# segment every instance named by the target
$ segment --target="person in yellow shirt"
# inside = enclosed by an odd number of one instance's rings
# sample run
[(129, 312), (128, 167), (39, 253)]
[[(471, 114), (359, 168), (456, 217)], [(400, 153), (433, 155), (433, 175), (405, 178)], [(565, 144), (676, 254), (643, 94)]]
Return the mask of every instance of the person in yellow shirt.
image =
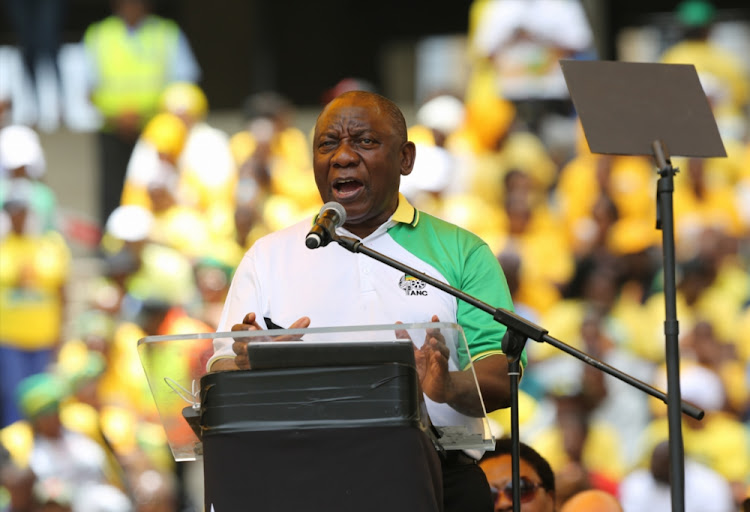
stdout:
[(652, 222), (655, 217), (655, 202), (653, 198), (655, 191), (655, 173), (653, 168), (645, 158), (628, 156), (599, 155), (591, 153), (579, 143), (578, 154), (561, 169), (558, 183), (553, 193), (553, 197), (565, 224), (566, 231), (572, 245), (578, 251), (586, 245), (591, 216), (599, 198), (604, 195), (612, 201), (621, 219), (636, 219)]
[(154, 181), (179, 183), (180, 177), (178, 162), (185, 146), (188, 135), (188, 127), (180, 117), (170, 113), (159, 113), (147, 123), (140, 137), (129, 163), (128, 172), (125, 178), (120, 206), (136, 205), (151, 210), (152, 206), (148, 191), (149, 187)]
[(290, 101), (276, 92), (269, 91), (250, 95), (242, 105), (246, 128), (233, 135), (230, 140), (230, 146), (239, 174), (236, 202), (238, 207), (255, 201), (263, 213), (264, 221), (273, 230), (280, 229), (299, 219), (307, 213), (316, 213), (321, 204), (313, 178), (309, 139), (302, 131), (293, 125), (294, 108)]
[(735, 239), (743, 237), (743, 224), (735, 199), (734, 182), (729, 179), (716, 179), (712, 174), (707, 160), (692, 158), (686, 161), (682, 167), (684, 174), (676, 183), (674, 198), (675, 239), (678, 250), (678, 258), (686, 259), (699, 250), (706, 231), (711, 229), (718, 230)]
[(469, 74), (467, 88), (467, 98), (499, 96), (512, 100), (522, 110), (524, 119), (534, 131), (538, 130), (549, 114), (567, 111), (569, 102), (562, 72), (558, 64), (560, 59), (585, 57), (593, 53), (593, 35), (582, 1), (528, 0), (474, 0), (470, 7), (467, 33)]
[(523, 262), (518, 299), (531, 306), (542, 313), (552, 307), (561, 296), (560, 291), (563, 286), (573, 276), (574, 264), (573, 254), (562, 227), (544, 206), (534, 204), (533, 185), (528, 183), (533, 179), (527, 174), (518, 170), (511, 170), (504, 179), (506, 195), (503, 204), (504, 208), (503, 229), (497, 237), (489, 239), (488, 243), (498, 254), (507, 249), (516, 248)]
[(49, 231), (39, 234), (30, 233), (27, 229), (27, 218), (30, 207), (30, 188), (25, 180), (18, 180), (11, 185), (5, 198), (0, 215), (9, 221), (10, 230), (0, 241), (0, 338), (0, 402), (2, 406), (0, 417), (0, 427), (17, 421), (21, 416), (14, 397), (16, 386), (26, 377), (45, 370), (52, 361), (60, 339), (63, 322), (64, 300), (64, 290), (69, 274), (71, 252), (63, 238), (57, 231)]
[(153, 224), (149, 236), (152, 241), (174, 248), (192, 260), (197, 259), (205, 249), (213, 244), (208, 219), (198, 210), (178, 202), (176, 176), (166, 170), (164, 177), (153, 179), (148, 187), (148, 194), (150, 199), (153, 216)]
[(112, 255), (124, 250), (134, 261), (126, 276), (122, 276), (122, 285), (129, 299), (135, 302), (136, 313), (139, 304), (148, 299), (158, 298), (175, 305), (190, 306), (198, 299), (198, 295), (192, 263), (187, 255), (172, 247), (155, 242), (152, 238), (152, 231), (154, 227), (154, 215), (147, 209), (135, 205), (119, 206), (109, 217), (103, 239), (103, 250)]
[[(708, 228), (701, 235), (697, 254), (686, 261), (678, 262), (678, 276), (676, 302), (681, 334), (689, 333), (698, 322), (704, 320), (709, 322), (718, 339), (737, 350), (740, 357), (744, 357), (742, 321), (746, 309), (747, 291), (747, 271), (737, 253), (732, 239), (720, 231)], [(660, 292), (652, 295), (644, 304), (634, 339), (633, 349), (643, 356), (658, 362), (664, 361), (663, 346), (656, 352), (654, 340), (663, 339), (664, 295)]]
[(686, 0), (677, 5), (676, 14), (683, 33), (683, 39), (665, 50), (660, 59), (662, 63), (683, 64), (693, 64), (715, 112), (719, 117), (724, 114), (733, 114), (742, 112), (750, 97), (750, 78), (741, 62), (735, 55), (710, 40), (717, 9), (712, 3), (706, 0)]
[[(237, 179), (237, 168), (231, 153), (228, 134), (208, 123), (209, 104), (206, 95), (199, 86), (188, 82), (176, 82), (166, 86), (159, 99), (160, 113), (147, 126), (136, 145), (129, 162), (121, 204), (139, 204), (149, 208), (147, 191), (154, 181), (161, 181), (165, 159), (176, 175), (176, 200), (180, 206), (192, 209), (205, 218), (204, 222), (214, 231), (226, 237), (231, 230), (231, 219), (234, 208)], [(177, 117), (185, 127), (174, 127), (174, 120), (167, 122), (164, 114)], [(160, 124), (153, 126), (156, 119), (161, 119)]]
[(739, 357), (732, 344), (721, 341), (711, 323), (704, 320), (699, 320), (691, 331), (687, 333), (681, 344), (682, 357), (689, 358), (718, 375), (721, 380), (726, 398), (724, 410), (741, 418), (750, 406), (750, 383), (746, 374), (745, 364)]

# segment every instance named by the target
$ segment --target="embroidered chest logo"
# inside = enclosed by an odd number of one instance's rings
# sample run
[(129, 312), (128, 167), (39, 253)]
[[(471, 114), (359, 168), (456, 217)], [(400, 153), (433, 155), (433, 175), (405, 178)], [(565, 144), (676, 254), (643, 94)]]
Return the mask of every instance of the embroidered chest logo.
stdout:
[(425, 296), (429, 293), (425, 290), (427, 284), (415, 277), (406, 274), (399, 279), (399, 287), (404, 291), (407, 296)]

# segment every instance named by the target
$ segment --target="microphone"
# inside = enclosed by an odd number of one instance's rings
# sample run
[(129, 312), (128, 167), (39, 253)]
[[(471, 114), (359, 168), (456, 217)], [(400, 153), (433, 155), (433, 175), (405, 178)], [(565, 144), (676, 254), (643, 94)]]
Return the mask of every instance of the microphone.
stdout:
[(310, 249), (315, 249), (319, 247), (328, 245), (332, 239), (332, 234), (336, 229), (344, 224), (346, 219), (346, 212), (343, 206), (336, 202), (331, 201), (323, 205), (319, 213), (314, 225), (305, 238), (305, 245)]

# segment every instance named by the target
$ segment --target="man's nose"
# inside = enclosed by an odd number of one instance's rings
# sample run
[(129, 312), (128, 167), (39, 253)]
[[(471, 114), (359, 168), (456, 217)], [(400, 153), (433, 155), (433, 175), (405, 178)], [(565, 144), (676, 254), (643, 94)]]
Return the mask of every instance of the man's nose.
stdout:
[(504, 493), (500, 493), (495, 503), (494, 512), (509, 512), (513, 510), (513, 505), (512, 500), (507, 497)]
[(335, 166), (342, 167), (346, 167), (359, 164), (359, 155), (354, 150), (348, 142), (344, 141), (336, 149), (331, 161)]

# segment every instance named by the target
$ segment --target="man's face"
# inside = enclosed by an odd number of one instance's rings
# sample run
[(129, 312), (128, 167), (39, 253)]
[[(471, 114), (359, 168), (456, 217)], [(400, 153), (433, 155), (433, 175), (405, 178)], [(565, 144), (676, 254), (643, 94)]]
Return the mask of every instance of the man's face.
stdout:
[[(512, 494), (503, 492), (506, 487), (510, 490), (510, 485), (512, 481), (512, 457), (508, 454), (493, 457), (481, 462), (480, 465), (484, 472), (491, 487), (498, 490), (494, 512), (513, 511)], [(533, 485), (526, 487), (530, 492), (522, 492), (520, 511), (525, 512), (554, 512), (554, 495), (545, 490), (541, 485), (541, 479), (532, 466), (522, 459), (519, 463), (521, 480), (525, 479)]]
[(34, 418), (33, 425), (35, 432), (48, 439), (59, 439), (62, 435), (62, 426), (58, 411), (57, 409), (43, 414)]
[(14, 233), (19, 234), (23, 234), (26, 230), (26, 223), (28, 216), (28, 204), (14, 203), (12, 204), (6, 204), (4, 208), (8, 215), (10, 222), (10, 226)]
[(415, 151), (413, 143), (401, 140), (389, 115), (383, 111), (375, 100), (366, 96), (348, 95), (333, 100), (324, 110), (317, 122), (313, 143), (313, 163), (316, 183), (323, 202), (334, 201), (340, 203), (347, 212), (346, 228), (360, 237), (366, 237), (390, 217), (397, 207), (400, 176), (409, 174), (413, 166)]
[(134, 26), (140, 22), (148, 13), (148, 2), (145, 0), (115, 0), (113, 11), (119, 15), (129, 26)]

